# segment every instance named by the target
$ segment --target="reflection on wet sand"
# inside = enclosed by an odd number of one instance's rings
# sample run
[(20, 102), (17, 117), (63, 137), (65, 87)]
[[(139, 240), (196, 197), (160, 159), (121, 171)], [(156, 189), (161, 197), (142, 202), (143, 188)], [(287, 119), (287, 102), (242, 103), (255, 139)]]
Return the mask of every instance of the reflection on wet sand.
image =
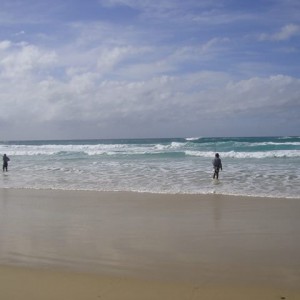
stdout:
[(0, 193), (0, 263), (52, 269), (65, 269), (103, 274), (127, 275), (145, 278), (170, 279), (207, 282), (212, 281), (244, 281), (261, 282), (266, 281), (279, 284), (295, 285), (300, 279), (299, 239), (300, 221), (298, 217), (300, 212), (300, 202), (296, 199), (276, 199), (229, 197), (217, 195), (204, 196), (198, 195), (158, 195), (154, 194), (56, 191), (12, 190), (2, 189)]

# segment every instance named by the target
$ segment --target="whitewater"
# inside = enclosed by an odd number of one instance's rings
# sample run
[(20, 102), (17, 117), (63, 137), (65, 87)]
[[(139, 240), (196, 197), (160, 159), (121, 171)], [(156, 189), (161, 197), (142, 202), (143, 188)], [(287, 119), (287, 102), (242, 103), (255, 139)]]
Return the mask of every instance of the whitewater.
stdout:
[[(81, 140), (39, 141), (0, 141), (0, 155), (6, 153), (10, 158), (8, 173), (3, 173), (0, 182), (0, 188), (56, 189), (71, 190), (127, 191), (158, 193), (209, 194), (243, 195), (269, 197), (300, 198), (299, 180), (300, 176), (300, 137), (232, 137), (220, 138), (198, 137), (186, 138), (146, 139)], [(223, 165), (219, 181), (212, 180), (212, 159), (217, 151), (220, 155)]]

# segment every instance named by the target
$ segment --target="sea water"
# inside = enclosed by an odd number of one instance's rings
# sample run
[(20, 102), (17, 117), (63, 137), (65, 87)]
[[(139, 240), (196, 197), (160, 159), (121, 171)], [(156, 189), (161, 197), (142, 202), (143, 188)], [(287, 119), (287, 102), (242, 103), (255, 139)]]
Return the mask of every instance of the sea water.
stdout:
[[(228, 138), (209, 138), (194, 137), (190, 138), (142, 139), (88, 140), (34, 141), (6, 141), (0, 142), (0, 155), (6, 153), (10, 159), (8, 172), (1, 175), (0, 188), (62, 189), (69, 190), (126, 191), (161, 193), (171, 193), (244, 195), (275, 197), (300, 198), (300, 137), (250, 137)], [(223, 170), (218, 181), (212, 179), (213, 172), (212, 161), (216, 152), (220, 154), (223, 166)]]

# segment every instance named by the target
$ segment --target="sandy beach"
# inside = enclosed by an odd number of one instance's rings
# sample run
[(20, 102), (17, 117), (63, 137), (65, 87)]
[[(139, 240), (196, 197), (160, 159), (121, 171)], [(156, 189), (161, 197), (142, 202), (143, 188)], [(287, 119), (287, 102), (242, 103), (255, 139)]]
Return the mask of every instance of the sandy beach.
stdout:
[(0, 189), (0, 299), (170, 299), (300, 299), (300, 199), (261, 198), (213, 195), (147, 194), (139, 193)]

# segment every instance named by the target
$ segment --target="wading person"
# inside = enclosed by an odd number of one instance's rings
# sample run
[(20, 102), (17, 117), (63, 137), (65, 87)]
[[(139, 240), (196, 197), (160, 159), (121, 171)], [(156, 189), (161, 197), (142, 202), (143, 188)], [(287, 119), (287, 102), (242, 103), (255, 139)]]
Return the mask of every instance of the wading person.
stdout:
[(214, 179), (218, 179), (219, 175), (219, 171), (221, 169), (222, 171), (222, 163), (218, 153), (217, 154), (216, 152), (215, 157), (212, 162), (213, 164), (214, 171), (213, 178)]
[(7, 173), (8, 169), (8, 161), (10, 161), (9, 157), (5, 154), (3, 156), (3, 172), (6, 171)]

